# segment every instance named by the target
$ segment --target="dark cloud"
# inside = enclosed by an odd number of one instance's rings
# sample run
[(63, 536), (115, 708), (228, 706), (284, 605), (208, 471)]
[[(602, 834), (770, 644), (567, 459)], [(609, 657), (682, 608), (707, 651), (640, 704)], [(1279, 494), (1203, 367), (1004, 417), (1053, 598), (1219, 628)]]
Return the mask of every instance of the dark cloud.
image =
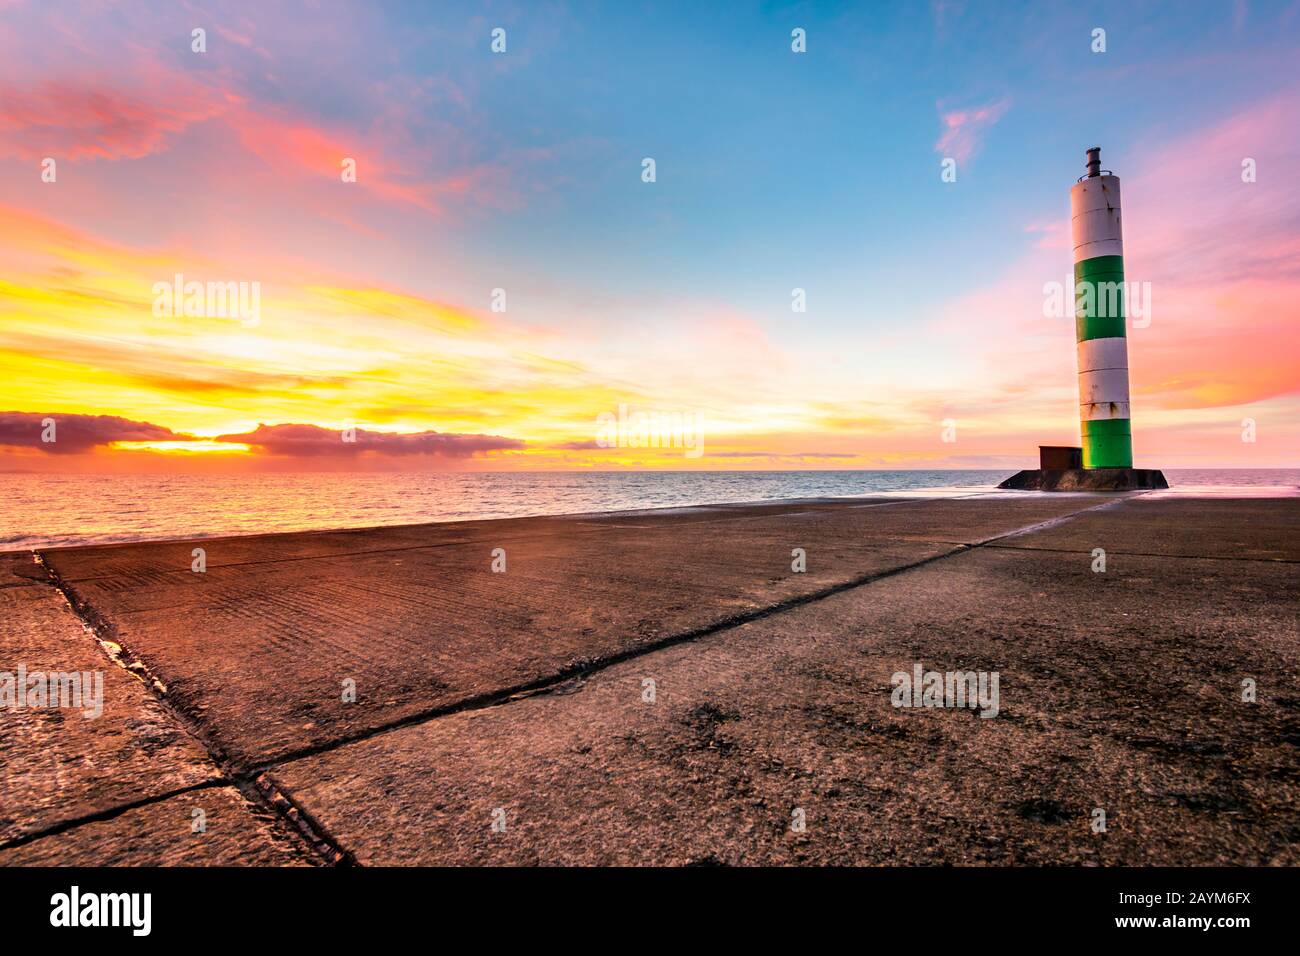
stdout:
[(548, 447), (559, 450), (586, 450), (603, 449), (608, 447), (595, 440), (588, 440), (584, 441), (575, 441), (553, 444)]
[[(167, 428), (146, 422), (134, 421), (115, 416), (96, 416), (76, 414), (0, 412), (0, 445), (36, 448), (49, 453), (71, 453), (84, 452), (94, 447), (118, 441), (152, 441), (189, 440), (191, 436), (174, 432)], [(42, 441), (47, 419), (53, 420), (53, 442)]]
[[(419, 455), (464, 458), (486, 451), (523, 449), (526, 444), (520, 440), (491, 435), (430, 432), (392, 433), (355, 429), (355, 442), (344, 442), (342, 432), (308, 424), (260, 425), (251, 432), (218, 436), (214, 441), (246, 444), (269, 454), (302, 457), (353, 456), (364, 452), (396, 456)], [(193, 441), (194, 436), (153, 424), (112, 416), (46, 413), (0, 412), (0, 446), (30, 447), (49, 453), (76, 453), (119, 441)], [(53, 419), (55, 442), (42, 441), (46, 419)]]
[(350, 456), (365, 452), (387, 455), (428, 455), (463, 458), (485, 451), (522, 449), (526, 444), (520, 440), (491, 435), (442, 433), (430, 431), (414, 433), (389, 433), (355, 429), (355, 442), (345, 442), (341, 431), (308, 424), (288, 424), (270, 425), (260, 424), (252, 432), (217, 436), (216, 441), (248, 444), (270, 454), (304, 457), (335, 456)]

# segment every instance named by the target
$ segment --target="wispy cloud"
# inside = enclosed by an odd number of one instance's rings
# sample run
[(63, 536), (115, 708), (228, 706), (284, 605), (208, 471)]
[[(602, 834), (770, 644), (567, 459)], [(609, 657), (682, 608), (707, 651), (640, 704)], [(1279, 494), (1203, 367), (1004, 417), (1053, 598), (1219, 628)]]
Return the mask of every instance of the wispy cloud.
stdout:
[(983, 137), (1002, 117), (1010, 107), (1009, 97), (983, 105), (959, 109), (945, 109), (943, 102), (938, 104), (942, 132), (934, 147), (941, 157), (956, 159), (959, 164), (963, 164), (974, 156), (980, 149)]
[(138, 91), (115, 89), (103, 82), (48, 82), (31, 89), (0, 88), (0, 154), (34, 161), (49, 156), (73, 162), (90, 159), (135, 159), (166, 149), (173, 138), (192, 125), (217, 116), (231, 106), (231, 98), (182, 76), (170, 79), (165, 90)]

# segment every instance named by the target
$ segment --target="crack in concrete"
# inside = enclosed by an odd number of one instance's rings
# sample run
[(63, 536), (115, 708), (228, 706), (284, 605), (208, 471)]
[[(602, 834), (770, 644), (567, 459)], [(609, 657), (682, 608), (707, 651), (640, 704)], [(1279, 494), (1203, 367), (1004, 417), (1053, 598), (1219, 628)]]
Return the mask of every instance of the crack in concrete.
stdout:
[(25, 845), (46, 837), (53, 836), (84, 825), (113, 819), (125, 813), (188, 793), (231, 786), (232, 781), (219, 777), (178, 788), (159, 794), (144, 797), (92, 813), (58, 822), (0, 842), (0, 852)]
[(157, 796), (145, 798), (69, 821), (64, 821), (1, 844), (0, 850), (20, 845), (85, 824), (113, 818), (125, 812), (195, 790), (216, 787), (235, 787), (253, 803), (261, 806), (307, 844), (311, 853), (329, 865), (352, 865), (354, 856), (339, 845), (320, 823), (263, 775), (252, 775), (240, 770), (201, 723), (169, 696), (166, 684), (128, 647), (118, 639), (114, 626), (65, 582), (39, 551), (33, 551), (32, 555), (47, 576), (42, 583), (58, 591), (82, 626), (112, 663), (135, 678), (150, 691), (169, 717), (200, 744), (218, 772), (219, 777)]

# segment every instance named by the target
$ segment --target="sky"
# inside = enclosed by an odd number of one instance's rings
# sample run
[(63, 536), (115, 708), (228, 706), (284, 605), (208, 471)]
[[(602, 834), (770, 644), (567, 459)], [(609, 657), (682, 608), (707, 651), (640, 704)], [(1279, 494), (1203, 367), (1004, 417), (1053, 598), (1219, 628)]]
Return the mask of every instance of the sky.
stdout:
[[(0, 471), (108, 471), (916, 468), (1018, 468), (1036, 464), (1036, 445), (1079, 443), (1073, 318), (1044, 316), (1045, 284), (1070, 279), (1069, 192), (1094, 144), (1123, 183), (1126, 277), (1150, 290), (1150, 316), (1128, 328), (1135, 462), (1140, 467), (1298, 467), (1300, 456), (1300, 0), (1155, 3), (956, 2), (860, 3), (110, 3), (0, 1)], [(210, 286), (244, 293), (242, 313), (206, 295)]]

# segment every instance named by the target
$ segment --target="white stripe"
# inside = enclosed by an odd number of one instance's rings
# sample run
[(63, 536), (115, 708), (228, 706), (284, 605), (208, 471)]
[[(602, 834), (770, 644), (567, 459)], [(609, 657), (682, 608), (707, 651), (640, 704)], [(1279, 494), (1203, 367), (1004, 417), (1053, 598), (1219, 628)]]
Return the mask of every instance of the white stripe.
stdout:
[(1074, 247), (1073, 254), (1075, 263), (1101, 256), (1124, 256), (1122, 238), (1114, 238), (1088, 242)]
[(1078, 383), (1079, 387), (1079, 401), (1081, 405), (1097, 403), (1129, 403), (1128, 374), (1127, 367), (1116, 369), (1103, 369), (1079, 373)]
[(1127, 369), (1127, 339), (1123, 337), (1109, 337), (1085, 340), (1077, 344), (1077, 366), (1080, 373), (1104, 369)]
[(1109, 239), (1122, 239), (1121, 210), (1116, 206), (1114, 209), (1103, 209), (1087, 211), (1073, 217), (1071, 221), (1073, 243), (1075, 247), (1088, 243)]
[(1071, 188), (1071, 217), (1072, 244), (1075, 263), (1101, 255), (1123, 255), (1122, 238), (1122, 219), (1118, 176), (1089, 177)]
[(1086, 177), (1071, 188), (1071, 216), (1077, 216), (1083, 212), (1096, 209), (1117, 208), (1121, 206), (1119, 177), (1111, 175), (1096, 177)]
[[(1096, 210), (1084, 213), (1072, 219), (1072, 239), (1076, 262), (1099, 255), (1122, 255), (1122, 234), (1120, 209), (1110, 210)], [(1093, 247), (1104, 244), (1119, 251), (1098, 252)], [(1081, 254), (1080, 250), (1088, 250)]]
[(1080, 421), (1087, 421), (1121, 419), (1130, 419), (1130, 406), (1128, 402), (1122, 403), (1100, 403), (1080, 405)]

